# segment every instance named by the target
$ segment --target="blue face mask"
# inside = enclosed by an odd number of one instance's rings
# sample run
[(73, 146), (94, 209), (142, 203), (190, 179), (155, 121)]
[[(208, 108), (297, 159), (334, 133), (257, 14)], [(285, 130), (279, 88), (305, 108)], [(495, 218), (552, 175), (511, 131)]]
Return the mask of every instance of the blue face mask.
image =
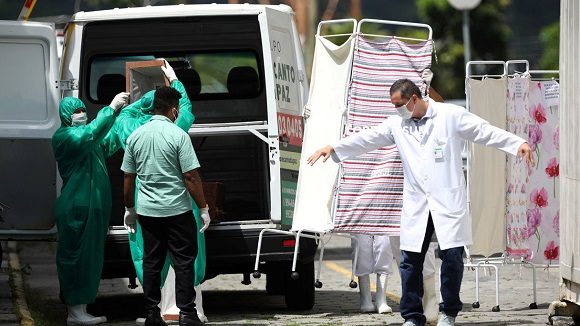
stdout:
[(81, 112), (79, 113), (75, 113), (71, 115), (71, 124), (73, 127), (77, 126), (81, 126), (86, 125), (87, 121), (87, 116), (86, 112)]

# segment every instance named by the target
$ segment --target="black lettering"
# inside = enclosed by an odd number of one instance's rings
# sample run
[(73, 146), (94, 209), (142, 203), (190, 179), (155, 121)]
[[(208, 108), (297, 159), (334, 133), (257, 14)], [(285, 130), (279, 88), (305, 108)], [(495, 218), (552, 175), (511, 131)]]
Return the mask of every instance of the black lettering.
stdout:
[(289, 90), (289, 86), (285, 86), (286, 91), (285, 94), (286, 102), (290, 103), (289, 92), (290, 94)]
[(286, 68), (288, 66), (284, 64), (282, 67), (282, 77), (281, 75), (282, 80), (287, 81), (288, 79)]
[(283, 66), (282, 68), (283, 64), (278, 64), (278, 78), (276, 79), (283, 80), (283, 76), (282, 72), (283, 68)]

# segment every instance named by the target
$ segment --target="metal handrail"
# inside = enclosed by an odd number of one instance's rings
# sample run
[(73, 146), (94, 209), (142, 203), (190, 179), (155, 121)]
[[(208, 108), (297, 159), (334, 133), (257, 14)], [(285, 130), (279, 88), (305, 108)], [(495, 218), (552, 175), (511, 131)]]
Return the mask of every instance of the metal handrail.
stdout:
[[(428, 37), (426, 40), (431, 40), (433, 33), (431, 26), (421, 23), (417, 23), (397, 21), (386, 20), (368, 19), (362, 19), (359, 23), (357, 27), (357, 33), (363, 35), (374, 36), (378, 36), (380, 35), (365, 34), (361, 32), (361, 26), (365, 23), (373, 23), (387, 25), (403, 26), (421, 28), (426, 28), (428, 31)], [(421, 39), (405, 38), (407, 39), (423, 41), (426, 39)], [(385, 36), (384, 34), (379, 36)], [(401, 38), (403, 37), (398, 37)]]
[(527, 60), (507, 60), (505, 64), (506, 68), (505, 69), (506, 73), (509, 74), (509, 71), (510, 65), (524, 64), (525, 66), (526, 67), (524, 72), (517, 72), (516, 70), (516, 73), (529, 73), (529, 61)]
[[(345, 23), (352, 22), (353, 24), (352, 34), (344, 34), (340, 35), (341, 36), (349, 35), (354, 34), (357, 26), (357, 20), (353, 18), (348, 18), (350, 19), (341, 19), (333, 20), (321, 21), (318, 25), (316, 35), (322, 36), (320, 34), (322, 26), (325, 25), (341, 23)], [(325, 35), (325, 37), (331, 36), (339, 36), (339, 35), (340, 34), (332, 34), (330, 35)]]
[[(503, 76), (507, 74), (507, 67), (505, 62), (503, 61), (469, 61), (466, 65), (466, 78), (477, 77), (499, 77)], [(470, 72), (470, 68), (476, 65), (501, 65), (503, 68), (503, 74), (501, 75), (471, 75)]]

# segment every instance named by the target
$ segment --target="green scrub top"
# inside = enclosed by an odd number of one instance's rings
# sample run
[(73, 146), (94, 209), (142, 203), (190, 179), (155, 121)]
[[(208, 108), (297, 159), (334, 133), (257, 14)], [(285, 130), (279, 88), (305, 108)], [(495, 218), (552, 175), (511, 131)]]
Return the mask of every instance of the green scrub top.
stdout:
[(167, 217), (182, 214), (192, 209), (191, 198), (185, 186), (183, 173), (196, 169), (200, 166), (194, 151), (189, 135), (177, 126), (167, 117), (160, 115), (154, 115), (149, 122), (140, 127), (128, 137), (121, 170), (127, 173), (136, 173), (139, 184), (136, 207), (138, 215), (153, 217)]

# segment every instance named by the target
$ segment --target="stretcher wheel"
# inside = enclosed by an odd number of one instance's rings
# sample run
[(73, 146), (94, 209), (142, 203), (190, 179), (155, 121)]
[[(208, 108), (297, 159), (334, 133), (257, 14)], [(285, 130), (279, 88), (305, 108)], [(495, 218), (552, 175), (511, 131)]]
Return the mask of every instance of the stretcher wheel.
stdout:
[(314, 286), (317, 288), (321, 288), (323, 287), (323, 283), (318, 280), (316, 282), (315, 280)]
[(480, 303), (478, 302), (473, 302), (472, 305), (472, 307), (478, 309), (476, 308), (480, 308)]
[(534, 302), (530, 304), (529, 307), (531, 309), (538, 309), (538, 307), (536, 303), (537, 302)]
[(492, 309), (492, 312), (499, 312), (500, 310), (500, 308), (498, 304), (496, 307), (495, 305)]
[(291, 279), (294, 280), (298, 280), (299, 278), (299, 273), (295, 271), (291, 273)]
[(258, 271), (254, 271), (253, 273), (253, 277), (257, 279), (261, 277), (261, 273)]
[(350, 284), (349, 282), (349, 287), (355, 289), (353, 288), (357, 288), (358, 285), (357, 282), (356, 282), (353, 280), (351, 280)]

